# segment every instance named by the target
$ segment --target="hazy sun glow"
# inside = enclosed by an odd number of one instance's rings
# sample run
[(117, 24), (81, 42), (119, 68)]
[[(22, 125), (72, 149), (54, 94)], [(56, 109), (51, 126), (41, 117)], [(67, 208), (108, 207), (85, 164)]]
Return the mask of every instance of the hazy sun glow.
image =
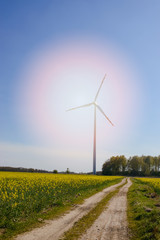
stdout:
[(106, 143), (110, 143), (115, 142), (123, 137), (129, 130), (136, 121), (136, 117), (140, 107), (138, 103), (140, 95), (137, 85), (138, 79), (134, 70), (121, 53), (110, 44), (106, 45), (98, 42), (86, 41), (79, 40), (65, 42), (53, 47), (51, 46), (35, 54), (22, 72), (20, 92), (17, 99), (16, 105), (18, 105), (18, 114), (21, 124), (25, 127), (26, 131), (32, 132), (33, 136), (41, 141), (73, 147), (79, 144), (87, 145), (92, 144), (93, 128), (93, 107), (82, 109), (78, 109), (68, 113), (65, 109), (89, 103), (93, 101), (105, 72), (107, 75), (97, 101), (104, 111), (114, 124), (114, 128), (108, 123), (102, 114), (97, 111), (97, 136), (100, 142), (105, 140)]

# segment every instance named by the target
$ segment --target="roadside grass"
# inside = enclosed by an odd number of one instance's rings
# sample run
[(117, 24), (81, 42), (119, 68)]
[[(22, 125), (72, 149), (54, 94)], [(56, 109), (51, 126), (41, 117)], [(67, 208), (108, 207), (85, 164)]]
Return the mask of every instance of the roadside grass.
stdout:
[(106, 206), (109, 201), (113, 196), (119, 192), (119, 189), (125, 185), (127, 180), (126, 179), (125, 183), (120, 186), (116, 188), (116, 190), (108, 194), (86, 215), (84, 216), (78, 221), (73, 225), (73, 227), (66, 232), (64, 234), (60, 239), (63, 240), (76, 240), (82, 236), (87, 230), (90, 226), (91, 227), (94, 222), (107, 207), (108, 206)]
[(132, 179), (133, 183), (128, 192), (128, 209), (127, 213), (129, 222), (130, 234), (130, 239), (133, 240), (159, 240), (160, 238), (160, 196), (154, 187), (149, 184), (142, 182), (141, 181), (136, 179)]
[[(118, 183), (124, 178), (122, 177), (123, 178), (118, 178), (114, 180), (108, 181), (103, 184), (94, 186), (92, 186), (79, 190), (81, 189), (73, 189), (73, 191), (70, 191), (70, 195), (66, 195), (59, 200), (55, 202), (52, 206), (45, 208), (38, 212), (34, 211), (27, 215), (17, 220), (16, 218), (12, 217), (12, 213), (11, 215), (9, 211), (9, 218), (5, 217), (4, 219), (5, 223), (4, 224), (1, 217), (0, 232), (0, 240), (6, 240), (11, 239), (17, 235), (32, 229), (36, 227), (39, 227), (46, 223), (44, 222), (49, 219), (53, 219), (62, 215), (67, 211), (71, 210), (76, 204), (80, 204), (87, 198), (98, 192), (103, 190), (105, 188)], [(1, 211), (3, 215), (3, 208)]]

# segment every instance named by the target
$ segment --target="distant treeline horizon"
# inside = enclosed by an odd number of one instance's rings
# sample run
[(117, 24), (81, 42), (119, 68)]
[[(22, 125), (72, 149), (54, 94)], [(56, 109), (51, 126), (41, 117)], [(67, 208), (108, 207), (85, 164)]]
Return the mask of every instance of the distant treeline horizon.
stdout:
[[(134, 156), (128, 158), (128, 159), (123, 155), (119, 155), (121, 156), (113, 156), (106, 161), (103, 165), (102, 168), (102, 173), (101, 171), (97, 171), (97, 175), (108, 175), (135, 176), (155, 176), (160, 177), (160, 155), (158, 156), (149, 156), (151, 155), (146, 156), (142, 155), (143, 156)], [(77, 174), (79, 173), (70, 172), (68, 168), (65, 172), (61, 171), (62, 172), (59, 172), (56, 170), (49, 171), (41, 169), (27, 168), (20, 167), (0, 166), (0, 171), (21, 172), (26, 172), (43, 173), (64, 173)], [(82, 173), (82, 172), (78, 174), (93, 174), (92, 172)]]
[(0, 171), (4, 171), (15, 172), (31, 172), (46, 173), (51, 173), (51, 171), (49, 171), (41, 169), (28, 168), (18, 167), (3, 166), (0, 166)]
[(128, 159), (123, 155), (119, 156), (113, 156), (104, 163), (102, 167), (102, 174), (105, 175), (121, 175), (128, 176), (126, 175), (133, 176), (160, 176), (160, 155), (158, 156), (137, 156), (129, 157)]
[(65, 174), (76, 174), (78, 173), (70, 172), (69, 168), (68, 167), (66, 171), (57, 172), (59, 171), (55, 169), (50, 171), (41, 169), (28, 168), (20, 167), (3, 166), (2, 166), (0, 166), (0, 171), (13, 172), (22, 172), (37, 173), (51, 173), (58, 174), (56, 173)]

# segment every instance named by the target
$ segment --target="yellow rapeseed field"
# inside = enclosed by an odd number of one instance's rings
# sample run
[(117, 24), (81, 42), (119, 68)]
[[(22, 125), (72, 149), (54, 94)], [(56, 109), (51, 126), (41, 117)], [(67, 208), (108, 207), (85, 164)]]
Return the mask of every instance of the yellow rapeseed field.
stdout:
[(70, 202), (70, 203), (74, 202), (77, 197), (85, 195), (85, 193), (92, 189), (98, 189), (106, 187), (113, 182), (113, 183), (122, 177), (108, 176), (97, 176), (87, 175), (55, 174), (31, 173), (20, 173), (4, 172), (0, 172), (0, 228), (5, 228), (14, 229), (15, 224), (19, 222), (24, 221), (32, 215), (37, 214), (47, 209), (49, 209), (64, 205)]
[(155, 188), (160, 191), (160, 178), (135, 178), (139, 180), (150, 184)]

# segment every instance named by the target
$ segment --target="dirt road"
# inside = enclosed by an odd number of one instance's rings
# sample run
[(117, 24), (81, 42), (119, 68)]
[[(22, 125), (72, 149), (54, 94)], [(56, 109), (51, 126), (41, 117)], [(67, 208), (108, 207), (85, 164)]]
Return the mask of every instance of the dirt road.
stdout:
[(121, 182), (115, 185), (111, 186), (96, 194), (85, 200), (83, 204), (75, 206), (75, 208), (68, 213), (67, 213), (63, 216), (57, 219), (48, 221), (46, 222), (48, 223), (40, 228), (37, 228), (31, 231), (24, 234), (22, 234), (15, 238), (17, 240), (57, 240), (62, 236), (64, 232), (70, 229), (73, 225), (76, 222), (91, 210), (96, 204), (102, 200), (102, 198), (108, 194), (113, 191), (119, 186), (123, 184), (127, 180), (123, 179)]
[(126, 212), (127, 208), (127, 192), (132, 183), (131, 182), (128, 178), (128, 182), (120, 189), (118, 194), (117, 194), (110, 200), (108, 204), (108, 208), (104, 211), (94, 223), (81, 238), (81, 240), (128, 240), (129, 236), (127, 224), (127, 216)]

